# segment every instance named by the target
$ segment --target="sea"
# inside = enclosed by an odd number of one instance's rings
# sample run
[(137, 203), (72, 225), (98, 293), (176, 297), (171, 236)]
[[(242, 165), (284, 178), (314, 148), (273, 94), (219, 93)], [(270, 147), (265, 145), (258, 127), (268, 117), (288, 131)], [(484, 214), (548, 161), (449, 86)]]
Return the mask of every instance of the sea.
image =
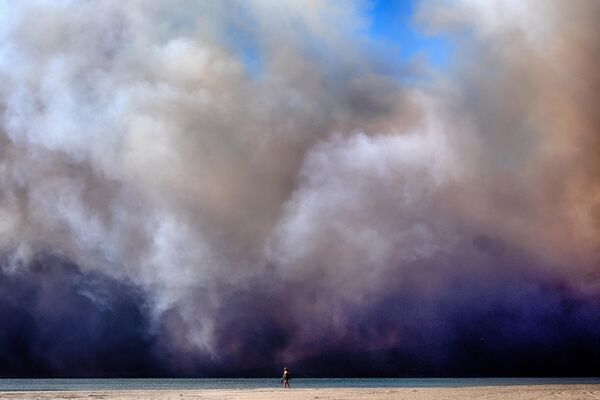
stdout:
[[(217, 379), (209, 378), (160, 378), (138, 379), (134, 378), (114, 379), (81, 378), (71, 379), (0, 379), (0, 391), (85, 391), (108, 390), (192, 390), (215, 389), (236, 389), (241, 390), (254, 389), (277, 388), (281, 386), (279, 378), (221, 378)], [(587, 384), (600, 384), (600, 378), (295, 378), (291, 382), (293, 388), (417, 388), (491, 386), (522, 385)]]

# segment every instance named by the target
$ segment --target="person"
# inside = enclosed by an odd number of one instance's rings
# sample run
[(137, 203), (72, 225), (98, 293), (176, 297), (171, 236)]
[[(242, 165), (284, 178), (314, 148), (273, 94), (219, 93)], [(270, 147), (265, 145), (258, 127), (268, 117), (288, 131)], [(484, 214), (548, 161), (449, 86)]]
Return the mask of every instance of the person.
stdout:
[(283, 374), (281, 381), (283, 383), (283, 387), (286, 388), (290, 389), (290, 385), (289, 382), (291, 378), (291, 376), (287, 368), (288, 367), (284, 367)]

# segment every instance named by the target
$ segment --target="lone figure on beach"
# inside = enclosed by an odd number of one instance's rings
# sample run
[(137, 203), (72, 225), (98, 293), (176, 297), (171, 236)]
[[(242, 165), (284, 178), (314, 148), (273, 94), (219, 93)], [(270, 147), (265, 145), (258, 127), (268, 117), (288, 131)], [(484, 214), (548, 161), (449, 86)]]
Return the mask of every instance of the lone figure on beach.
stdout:
[(286, 388), (290, 389), (290, 385), (289, 382), (291, 378), (291, 376), (287, 368), (288, 367), (284, 367), (283, 374), (281, 381), (283, 383), (283, 387)]

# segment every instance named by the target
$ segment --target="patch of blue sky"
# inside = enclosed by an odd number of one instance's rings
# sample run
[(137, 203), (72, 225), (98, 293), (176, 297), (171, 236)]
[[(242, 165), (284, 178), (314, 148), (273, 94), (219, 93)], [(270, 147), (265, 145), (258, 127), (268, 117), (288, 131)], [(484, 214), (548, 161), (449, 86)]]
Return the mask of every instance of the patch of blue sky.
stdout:
[(258, 44), (254, 38), (247, 31), (231, 28), (228, 32), (230, 45), (236, 53), (245, 67), (247, 72), (251, 77), (258, 78), (262, 71), (264, 62), (263, 57)]
[(367, 32), (371, 39), (399, 50), (393, 54), (400, 57), (400, 62), (410, 61), (416, 57), (424, 57), (432, 66), (442, 70), (448, 67), (452, 60), (453, 46), (450, 40), (441, 36), (428, 35), (416, 26), (413, 20), (416, 6), (416, 0), (371, 0), (369, 11), (371, 24)]
[[(370, 23), (364, 34), (373, 41), (392, 51), (387, 52), (388, 62), (393, 65), (401, 66), (417, 58), (423, 59), (431, 66), (440, 70), (446, 69), (452, 63), (453, 45), (451, 40), (442, 36), (428, 35), (414, 23), (414, 16), (417, 0), (366, 0), (365, 16)], [(227, 31), (227, 41), (230, 47), (238, 56), (244, 64), (249, 75), (255, 78), (259, 78), (264, 66), (264, 60), (257, 39), (252, 33), (250, 24), (239, 26), (232, 24)]]

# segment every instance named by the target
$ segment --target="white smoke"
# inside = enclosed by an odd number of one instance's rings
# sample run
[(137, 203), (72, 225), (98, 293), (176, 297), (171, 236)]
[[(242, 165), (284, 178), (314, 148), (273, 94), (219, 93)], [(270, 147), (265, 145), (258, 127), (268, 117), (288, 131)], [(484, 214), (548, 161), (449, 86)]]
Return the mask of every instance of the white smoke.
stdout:
[[(391, 291), (409, 265), (433, 268), (442, 259), (456, 259), (478, 234), (497, 239), (553, 267), (571, 262), (575, 270), (588, 270), (598, 259), (598, 194), (594, 153), (586, 147), (597, 121), (590, 118), (587, 89), (566, 81), (592, 71), (582, 48), (597, 41), (578, 34), (593, 32), (593, 21), (585, 18), (584, 11), (598, 8), (578, 1), (567, 14), (563, 3), (489, 1), (423, 2), (418, 16), (428, 30), (450, 32), (457, 44), (456, 63), (444, 74), (427, 77), (428, 85), (408, 87), (381, 67), (387, 62), (370, 51), (361, 2), (232, 1), (216, 2), (170, 1), (51, 1), (0, 2), (0, 146), (0, 247), (9, 255), (11, 271), (19, 271), (37, 251), (56, 252), (72, 260), (86, 270), (99, 271), (140, 285), (148, 295), (154, 319), (175, 308), (187, 325), (172, 337), (216, 356), (215, 332), (225, 292), (276, 270), (276, 284), (297, 281), (320, 289), (319, 301), (293, 300), (299, 318), (313, 319), (311, 336), (318, 336), (320, 323), (341, 329), (347, 322), (345, 312)], [(249, 70), (247, 56), (260, 64), (259, 72)], [(579, 30), (565, 26), (565, 22), (582, 22)], [(565, 31), (555, 44), (551, 35)], [(574, 57), (548, 64), (565, 54)], [(251, 50), (238, 47), (249, 41)]]

